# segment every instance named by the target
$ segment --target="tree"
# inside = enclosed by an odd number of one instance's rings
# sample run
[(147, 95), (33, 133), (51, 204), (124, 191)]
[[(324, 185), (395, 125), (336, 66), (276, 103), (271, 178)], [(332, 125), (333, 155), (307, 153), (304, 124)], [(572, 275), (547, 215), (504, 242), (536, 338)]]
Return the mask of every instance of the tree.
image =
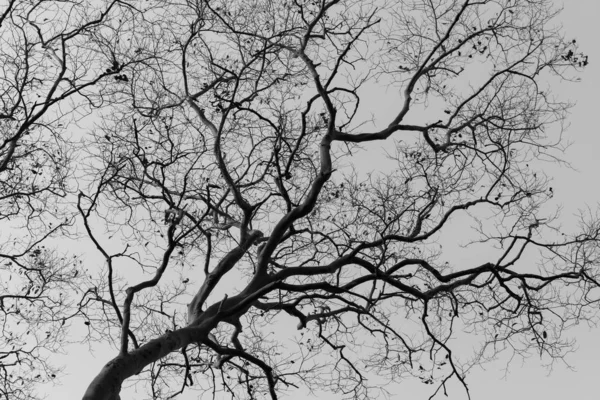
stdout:
[[(84, 400), (116, 400), (126, 380), (138, 379), (152, 398), (170, 398), (189, 390), (273, 398), (302, 384), (340, 392), (351, 398), (370, 398), (382, 380), (396, 382), (414, 375), (439, 393), (454, 379), (468, 391), (467, 370), (505, 351), (524, 356), (532, 352), (558, 360), (573, 346), (561, 334), (571, 324), (594, 318), (599, 222), (595, 215), (582, 216), (580, 232), (562, 233), (548, 204), (555, 190), (541, 168), (543, 161), (561, 161), (562, 131), (556, 132), (570, 105), (555, 99), (549, 87), (558, 79), (572, 79), (589, 62), (574, 40), (562, 37), (551, 1), (343, 1), (153, 1), (109, 2), (101, 14), (82, 8), (82, 20), (74, 24), (79, 39), (72, 57), (58, 56), (62, 70), (71, 74), (64, 92), (86, 98), (96, 125), (72, 157), (74, 173), (63, 178), (78, 184), (76, 199), (66, 195), (65, 213), (77, 208), (80, 226), (59, 230), (91, 241), (103, 259), (101, 272), (85, 274), (73, 315), (84, 315), (88, 341), (110, 341), (119, 350), (90, 384)], [(470, 265), (452, 264), (443, 248), (459, 217), (473, 223), (473, 248), (486, 248), (485, 261), (474, 251)], [(400, 93), (390, 117), (369, 93), (384, 86)], [(479, 338), (469, 359), (454, 350), (455, 338), (467, 332)], [(390, 154), (386, 165), (360, 167), (367, 145), (371, 154)], [(26, 169), (29, 163), (2, 149), (2, 159)], [(6, 133), (5, 150), (18, 142)], [(27, 13), (8, 7), (17, 20)], [(49, 86), (47, 76), (31, 81)], [(299, 333), (288, 330), (292, 319)], [(75, 144), (61, 135), (67, 148)]]

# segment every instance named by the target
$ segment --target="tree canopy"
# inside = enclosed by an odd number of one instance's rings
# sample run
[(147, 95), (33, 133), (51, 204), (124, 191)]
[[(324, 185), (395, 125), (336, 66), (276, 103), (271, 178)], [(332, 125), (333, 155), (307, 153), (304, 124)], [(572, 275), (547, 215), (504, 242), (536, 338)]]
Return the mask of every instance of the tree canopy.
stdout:
[[(469, 391), (468, 370), (503, 353), (523, 357), (533, 353), (557, 361), (574, 347), (563, 333), (571, 325), (596, 318), (600, 269), (597, 262), (600, 221), (594, 211), (581, 216), (578, 231), (563, 231), (557, 210), (550, 205), (555, 190), (542, 165), (560, 162), (569, 135), (563, 128), (570, 105), (552, 94), (553, 82), (576, 79), (589, 62), (576, 40), (563, 35), (552, 0), (185, 0), (10, 0), (0, 8), (0, 318), (0, 394), (9, 399), (35, 399), (35, 384), (54, 379), (60, 371), (50, 356), (82, 333), (84, 342), (112, 344), (115, 354), (90, 382), (83, 400), (117, 400), (123, 387), (133, 383), (151, 399), (169, 399), (193, 391), (217, 398), (280, 398), (300, 387), (325, 389), (353, 399), (373, 398), (385, 391), (385, 384), (415, 377), (441, 397), (452, 380)], [(452, 247), (468, 239), (459, 263)], [(76, 246), (87, 244), (94, 250), (81, 254)], [(459, 341), (470, 340), (467, 353)]]

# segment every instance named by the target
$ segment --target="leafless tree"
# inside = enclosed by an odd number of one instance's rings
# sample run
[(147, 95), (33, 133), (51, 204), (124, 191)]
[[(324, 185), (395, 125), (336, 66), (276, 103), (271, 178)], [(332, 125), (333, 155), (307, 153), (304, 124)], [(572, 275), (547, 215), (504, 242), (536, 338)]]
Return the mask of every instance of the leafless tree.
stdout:
[[(74, 26), (56, 35), (45, 59), (56, 69), (37, 67), (46, 75), (28, 78), (34, 94), (38, 84), (47, 88), (40, 106), (33, 97), (23, 100), (22, 130), (3, 129), (2, 165), (19, 165), (23, 179), (32, 179), (29, 153), (16, 151), (40, 120), (34, 115), (73, 95), (84, 99), (96, 125), (80, 148), (59, 132), (59, 119), (74, 115), (74, 106), (35, 129), (70, 150), (75, 174), (47, 184), (66, 186), (69, 178), (78, 183), (78, 197), (63, 207), (76, 203), (83, 233), (103, 257), (100, 272), (85, 274), (94, 280), (74, 309), (86, 318), (88, 341), (109, 341), (119, 350), (89, 385), (84, 400), (116, 400), (128, 381), (146, 387), (150, 399), (166, 399), (194, 389), (214, 397), (273, 398), (302, 386), (342, 393), (349, 398), (371, 398), (385, 390), (385, 383), (416, 377), (440, 395), (454, 379), (468, 392), (468, 370), (505, 352), (514, 357), (533, 353), (558, 361), (572, 348), (562, 331), (582, 320), (595, 321), (600, 221), (594, 213), (582, 217), (578, 233), (562, 232), (550, 205), (554, 190), (542, 169), (544, 162), (560, 162), (565, 142), (560, 129), (570, 105), (555, 99), (549, 87), (554, 81), (574, 79), (588, 61), (573, 39), (562, 37), (551, 0), (447, 0), (361, 1), (357, 0), (123, 1), (102, 3), (103, 11), (80, 8), (85, 3), (41, 2), (33, 8), (51, 4), (80, 10), (63, 17)], [(12, 4), (5, 14), (39, 35), (38, 48), (48, 41), (40, 24)], [(467, 264), (455, 263), (442, 246), (457, 244), (457, 237), (472, 240)], [(472, 354), (458, 354), (455, 338), (477, 337)], [(383, 105), (378, 94), (396, 92), (396, 103)], [(6, 106), (4, 127), (20, 115)], [(62, 192), (47, 189), (48, 198), (58, 199)], [(55, 12), (35, 13), (40, 19)]]

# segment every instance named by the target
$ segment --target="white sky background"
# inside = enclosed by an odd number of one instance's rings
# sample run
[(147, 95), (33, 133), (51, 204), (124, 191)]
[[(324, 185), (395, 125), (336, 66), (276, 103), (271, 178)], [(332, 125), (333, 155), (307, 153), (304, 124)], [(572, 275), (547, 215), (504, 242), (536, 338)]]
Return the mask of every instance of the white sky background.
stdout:
[[(600, 0), (570, 0), (564, 4), (564, 10), (560, 17), (567, 37), (577, 39), (581, 51), (589, 55), (590, 64), (582, 75), (582, 83), (568, 83), (552, 89), (559, 99), (576, 101), (577, 105), (573, 108), (569, 119), (570, 125), (566, 133), (567, 139), (573, 143), (564, 158), (573, 164), (577, 171), (548, 165), (547, 174), (554, 179), (555, 194), (553, 202), (564, 207), (563, 220), (567, 220), (572, 215), (587, 205), (594, 209), (600, 201), (600, 180), (598, 174), (600, 163), (600, 130), (597, 121), (600, 116), (598, 96), (600, 89)], [(541, 360), (534, 356), (524, 363), (519, 360), (512, 362), (505, 377), (507, 358), (472, 371), (467, 377), (472, 399), (496, 400), (510, 398), (517, 400), (529, 398), (551, 400), (574, 398), (581, 400), (598, 399), (598, 387), (600, 356), (600, 329), (581, 326), (566, 333), (577, 338), (578, 348), (576, 352), (568, 356), (566, 360), (574, 369), (573, 371), (560, 364), (556, 364), (551, 374), (541, 366)], [(65, 374), (57, 386), (44, 386), (48, 400), (80, 399), (87, 386), (103, 365), (117, 354), (116, 350), (103, 346), (97, 348), (94, 354), (90, 354), (87, 346), (72, 346), (64, 350), (69, 354), (65, 356), (57, 356), (55, 362), (65, 364)], [(391, 399), (407, 399), (414, 400), (427, 399), (432, 392), (433, 386), (426, 386), (416, 379), (388, 389), (394, 394)], [(454, 383), (448, 385), (448, 400), (462, 400), (467, 398), (463, 389)], [(294, 400), (308, 398), (304, 389), (289, 397)], [(128, 392), (122, 400), (137, 400), (135, 393)], [(320, 398), (336, 399), (329, 394), (320, 393)], [(379, 107), (394, 107), (388, 102), (382, 101)], [(88, 261), (96, 259), (97, 254), (88, 254)], [(183, 399), (198, 399), (196, 395), (180, 397)], [(445, 398), (442, 393), (435, 398)]]

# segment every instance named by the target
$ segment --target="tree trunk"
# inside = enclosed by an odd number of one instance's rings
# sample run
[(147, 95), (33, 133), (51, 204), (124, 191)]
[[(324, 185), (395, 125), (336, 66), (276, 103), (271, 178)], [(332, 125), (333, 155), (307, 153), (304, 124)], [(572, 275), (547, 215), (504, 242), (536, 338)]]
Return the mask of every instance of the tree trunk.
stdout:
[(91, 383), (83, 396), (83, 400), (120, 400), (119, 393), (124, 380), (138, 373), (146, 366), (160, 359), (170, 353), (192, 343), (196, 343), (201, 338), (206, 336), (216, 323), (217, 318), (208, 318), (197, 326), (190, 326), (173, 331), (150, 341), (139, 348), (127, 354), (118, 356), (106, 364)]

